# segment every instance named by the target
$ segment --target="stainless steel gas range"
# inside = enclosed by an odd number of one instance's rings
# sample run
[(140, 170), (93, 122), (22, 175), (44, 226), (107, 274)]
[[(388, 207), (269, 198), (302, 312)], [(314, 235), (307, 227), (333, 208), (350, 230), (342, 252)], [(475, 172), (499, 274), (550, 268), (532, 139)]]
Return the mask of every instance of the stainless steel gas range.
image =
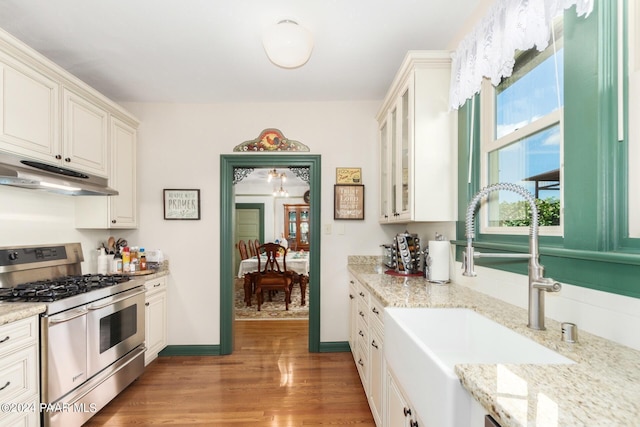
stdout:
[(121, 275), (85, 275), (81, 274), (82, 250), (79, 243), (57, 245), (9, 247), (0, 248), (0, 302), (40, 302), (46, 304), (46, 310), (40, 318), (40, 393), (43, 425), (47, 427), (71, 427), (80, 426), (141, 374), (144, 370), (144, 354), (145, 348), (144, 281)]

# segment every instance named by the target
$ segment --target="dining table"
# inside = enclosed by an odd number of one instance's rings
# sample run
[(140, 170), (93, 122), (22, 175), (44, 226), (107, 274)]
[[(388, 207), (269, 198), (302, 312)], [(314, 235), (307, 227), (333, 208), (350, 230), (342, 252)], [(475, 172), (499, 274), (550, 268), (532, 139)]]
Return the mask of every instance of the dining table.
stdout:
[[(309, 273), (309, 251), (292, 251), (287, 253), (286, 258), (286, 270), (293, 272), (294, 283), (299, 283), (301, 290), (301, 304), (305, 306), (305, 301), (306, 287), (308, 283)], [(240, 263), (237, 278), (244, 278), (245, 301), (248, 307), (251, 305), (251, 297), (254, 291), (254, 286), (252, 274), (258, 271), (258, 258), (255, 256), (242, 260)], [(266, 257), (262, 256), (260, 260), (262, 266), (266, 261)]]

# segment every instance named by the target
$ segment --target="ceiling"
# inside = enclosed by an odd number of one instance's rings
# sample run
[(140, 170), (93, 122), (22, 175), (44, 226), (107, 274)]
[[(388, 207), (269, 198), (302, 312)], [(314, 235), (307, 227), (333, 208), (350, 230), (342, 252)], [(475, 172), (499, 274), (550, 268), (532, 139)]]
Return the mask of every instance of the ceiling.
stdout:
[[(486, 0), (143, 0), (1, 0), (0, 5), (0, 27), (4, 29), (112, 99), (121, 102), (173, 102), (192, 103), (333, 101), (378, 100), (383, 98), (406, 52), (410, 50), (451, 48), (451, 43), (460, 36), (461, 29)], [(291, 19), (308, 28), (314, 34), (314, 50), (308, 64), (296, 69), (281, 69), (270, 63), (262, 47), (261, 35), (268, 27), (283, 19)]]

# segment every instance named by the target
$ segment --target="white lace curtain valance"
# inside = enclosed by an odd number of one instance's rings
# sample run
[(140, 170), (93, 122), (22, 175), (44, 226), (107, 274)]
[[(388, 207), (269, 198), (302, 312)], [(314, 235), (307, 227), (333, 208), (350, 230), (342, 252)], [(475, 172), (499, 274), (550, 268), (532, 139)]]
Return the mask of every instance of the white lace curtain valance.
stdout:
[(450, 96), (450, 105), (452, 109), (457, 109), (469, 99), (479, 92), (483, 78), (489, 78), (495, 87), (503, 78), (511, 75), (515, 61), (514, 57), (517, 50), (523, 51), (536, 47), (540, 52), (548, 46), (551, 35), (553, 19), (575, 4), (578, 16), (588, 16), (593, 8), (593, 0), (497, 0), (488, 13), (460, 43), (453, 57)]

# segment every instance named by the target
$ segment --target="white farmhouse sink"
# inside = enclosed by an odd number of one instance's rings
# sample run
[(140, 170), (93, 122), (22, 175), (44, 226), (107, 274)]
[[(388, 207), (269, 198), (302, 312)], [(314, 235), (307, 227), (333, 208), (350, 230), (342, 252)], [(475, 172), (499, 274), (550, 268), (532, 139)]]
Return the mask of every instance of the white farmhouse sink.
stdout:
[(384, 350), (387, 363), (407, 395), (418, 415), (427, 426), (468, 426), (470, 421), (471, 396), (460, 384), (454, 370), (455, 364), (572, 364), (571, 360), (469, 309), (405, 308), (387, 307), (385, 311), (384, 328)]

